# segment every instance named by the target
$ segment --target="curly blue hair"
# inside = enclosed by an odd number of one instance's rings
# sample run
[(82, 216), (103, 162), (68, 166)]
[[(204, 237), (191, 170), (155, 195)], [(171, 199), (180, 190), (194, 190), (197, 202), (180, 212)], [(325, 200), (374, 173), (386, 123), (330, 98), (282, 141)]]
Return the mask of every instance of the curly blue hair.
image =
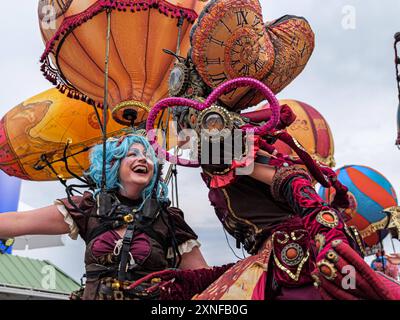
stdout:
[[(142, 197), (143, 201), (140, 207), (142, 207), (145, 200), (151, 196), (154, 189), (158, 200), (163, 201), (167, 201), (168, 189), (165, 183), (158, 179), (159, 173), (159, 162), (153, 149), (145, 137), (133, 134), (129, 134), (120, 139), (108, 139), (106, 143), (106, 190), (108, 191), (117, 190), (124, 187), (120, 184), (119, 177), (119, 170), (122, 158), (125, 158), (131, 145), (137, 143), (142, 144), (148, 155), (149, 153), (154, 164), (154, 173), (150, 182), (142, 192)], [(92, 150), (90, 157), (90, 167), (87, 173), (96, 184), (96, 188), (93, 196), (95, 197), (100, 191), (102, 179), (103, 153), (103, 145), (98, 143)]]

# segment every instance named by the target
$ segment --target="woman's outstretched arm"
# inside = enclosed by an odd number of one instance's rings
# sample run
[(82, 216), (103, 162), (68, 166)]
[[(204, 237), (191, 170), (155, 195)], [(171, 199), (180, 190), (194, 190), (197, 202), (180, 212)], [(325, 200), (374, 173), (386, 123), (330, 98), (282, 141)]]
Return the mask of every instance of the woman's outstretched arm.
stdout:
[(36, 234), (44, 234), (48, 235), (65, 234), (70, 231), (68, 224), (64, 220), (64, 216), (59, 211), (56, 205), (52, 205), (50, 206), (28, 211), (20, 212), (11, 212), (0, 214), (0, 238), (10, 238), (18, 236)]

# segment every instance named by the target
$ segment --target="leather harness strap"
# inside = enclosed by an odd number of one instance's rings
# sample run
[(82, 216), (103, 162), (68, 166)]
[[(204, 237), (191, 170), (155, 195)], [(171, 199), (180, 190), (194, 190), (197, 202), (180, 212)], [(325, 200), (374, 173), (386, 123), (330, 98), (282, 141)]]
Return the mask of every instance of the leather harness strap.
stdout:
[(122, 247), (120, 255), (120, 260), (118, 272), (118, 281), (122, 281), (126, 280), (127, 276), (128, 266), (130, 255), (130, 250), (132, 241), (134, 234), (135, 229), (135, 225), (131, 223), (127, 227), (122, 243)]

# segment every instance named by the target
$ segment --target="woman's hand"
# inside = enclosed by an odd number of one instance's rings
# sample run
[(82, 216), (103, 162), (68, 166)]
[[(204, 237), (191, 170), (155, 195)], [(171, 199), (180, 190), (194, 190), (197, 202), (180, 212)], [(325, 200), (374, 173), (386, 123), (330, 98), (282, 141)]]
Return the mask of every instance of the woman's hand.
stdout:
[(56, 205), (51, 205), (51, 206), (23, 212), (11, 212), (0, 214), (0, 238), (10, 238), (24, 235), (39, 234), (49, 235), (64, 234), (68, 233), (70, 230), (68, 224), (64, 221), (64, 217), (59, 211)]

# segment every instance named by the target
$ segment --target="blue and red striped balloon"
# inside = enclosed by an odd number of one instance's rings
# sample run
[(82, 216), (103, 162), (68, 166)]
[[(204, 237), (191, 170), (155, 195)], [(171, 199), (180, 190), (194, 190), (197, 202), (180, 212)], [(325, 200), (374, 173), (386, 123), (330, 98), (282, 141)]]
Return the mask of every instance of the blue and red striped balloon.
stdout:
[[(356, 226), (361, 233), (365, 233), (372, 224), (382, 220), (386, 216), (382, 211), (386, 208), (397, 205), (397, 199), (395, 191), (389, 181), (381, 174), (375, 170), (366, 166), (356, 165), (349, 165), (336, 170), (339, 181), (349, 188), (350, 208), (346, 210), (346, 214), (352, 218), (346, 224)], [(388, 233), (384, 231), (382, 232), (374, 232), (368, 236), (364, 237), (365, 244), (371, 248), (378, 243)], [(334, 194), (334, 190), (321, 187), (318, 194), (326, 201), (332, 201)]]

